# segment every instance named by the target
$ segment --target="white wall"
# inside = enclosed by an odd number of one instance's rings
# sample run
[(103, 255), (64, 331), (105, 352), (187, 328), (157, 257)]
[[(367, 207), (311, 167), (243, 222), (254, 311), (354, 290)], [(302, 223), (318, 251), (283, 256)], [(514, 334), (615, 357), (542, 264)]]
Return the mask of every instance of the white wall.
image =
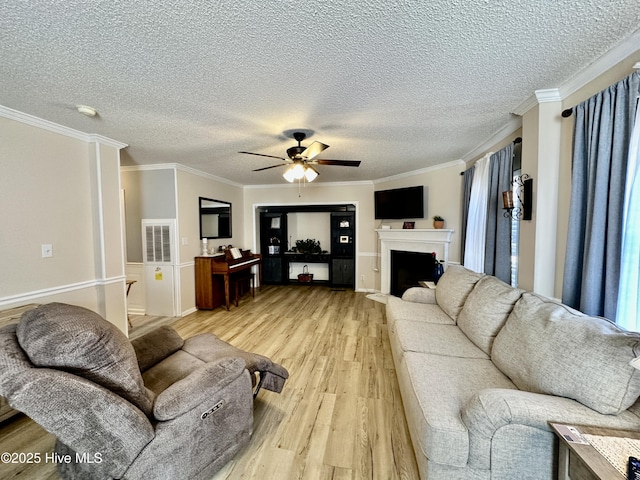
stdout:
[[(120, 202), (119, 151), (125, 145), (103, 137), (85, 134), (0, 106), (0, 204), (3, 208), (0, 229), (0, 308), (55, 301), (77, 304), (94, 310), (126, 332), (127, 327), (124, 291), (124, 276)], [(53, 257), (42, 258), (42, 244), (52, 244)]]
[[(460, 173), (464, 171), (466, 167), (463, 161), (454, 161), (435, 167), (405, 175), (400, 175), (396, 177), (376, 182), (375, 191), (423, 185), (426, 205), (424, 219), (415, 220), (415, 229), (422, 229), (433, 228), (433, 216), (439, 215), (445, 219), (445, 228), (454, 230), (449, 249), (449, 262), (460, 263), (461, 186), (463, 181)], [(403, 220), (391, 221), (385, 220), (384, 224), (389, 225), (393, 228), (402, 228)], [(377, 229), (382, 224), (378, 221)]]
[(242, 187), (232, 182), (179, 166), (176, 170), (177, 174), (177, 205), (179, 254), (180, 310), (183, 315), (195, 310), (195, 257), (200, 254), (199, 208), (199, 197), (221, 200), (231, 204), (232, 225), (231, 238), (209, 240), (209, 246), (230, 245), (246, 248), (245, 233), (243, 229), (243, 191)]
[(178, 315), (186, 315), (195, 310), (195, 283), (194, 258), (201, 254), (199, 223), (199, 198), (204, 197), (229, 202), (232, 206), (232, 238), (209, 240), (214, 246), (231, 244), (244, 247), (243, 216), (243, 191), (241, 186), (198, 171), (193, 170), (178, 164), (159, 165), (139, 167), (123, 167), (121, 171), (127, 218), (127, 243), (129, 250), (127, 266), (127, 278), (137, 281), (132, 287), (129, 299), (129, 310), (133, 313), (144, 314), (146, 309), (144, 292), (146, 287), (142, 267), (142, 244), (140, 223), (142, 219), (176, 219), (177, 254), (175, 282), (175, 302)]
[(287, 238), (289, 248), (295, 247), (297, 240), (315, 239), (319, 241), (322, 250), (330, 251), (331, 246), (330, 241), (331, 234), (330, 216), (330, 212), (294, 212), (287, 215), (288, 219), (287, 224), (288, 240)]

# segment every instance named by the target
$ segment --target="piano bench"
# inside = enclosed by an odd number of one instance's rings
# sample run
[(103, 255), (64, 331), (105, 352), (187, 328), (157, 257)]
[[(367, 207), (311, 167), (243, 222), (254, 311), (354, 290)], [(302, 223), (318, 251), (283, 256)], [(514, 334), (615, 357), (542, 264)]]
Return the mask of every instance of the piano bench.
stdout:
[(252, 296), (255, 298), (255, 274), (251, 272), (247, 272), (237, 276), (231, 276), (230, 281), (234, 290), (234, 303), (237, 308), (241, 294), (242, 287), (248, 280)]

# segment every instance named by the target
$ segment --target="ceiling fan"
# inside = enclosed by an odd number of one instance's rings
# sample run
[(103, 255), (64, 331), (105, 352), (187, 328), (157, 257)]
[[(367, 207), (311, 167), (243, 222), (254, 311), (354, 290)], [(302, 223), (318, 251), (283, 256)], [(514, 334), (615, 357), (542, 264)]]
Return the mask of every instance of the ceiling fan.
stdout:
[(293, 133), (293, 137), (299, 144), (287, 149), (287, 154), (289, 158), (243, 151), (238, 153), (281, 159), (284, 163), (274, 165), (253, 170), (254, 171), (260, 171), (283, 166), (289, 167), (283, 176), (290, 182), (304, 178), (309, 182), (313, 181), (320, 173), (312, 165), (326, 165), (358, 167), (361, 162), (354, 160), (341, 160), (315, 159), (316, 156), (330, 146), (317, 141), (315, 141), (307, 147), (302, 146), (301, 143), (306, 137), (306, 133), (297, 131)]

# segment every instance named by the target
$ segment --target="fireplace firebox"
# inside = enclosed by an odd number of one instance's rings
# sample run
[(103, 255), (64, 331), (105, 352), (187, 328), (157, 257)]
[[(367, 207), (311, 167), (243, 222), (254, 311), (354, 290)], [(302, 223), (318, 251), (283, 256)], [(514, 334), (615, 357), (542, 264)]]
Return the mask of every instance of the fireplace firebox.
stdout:
[(400, 297), (407, 289), (415, 286), (419, 286), (419, 281), (437, 281), (438, 275), (438, 261), (432, 253), (391, 250), (391, 267), (390, 290), (390, 294)]

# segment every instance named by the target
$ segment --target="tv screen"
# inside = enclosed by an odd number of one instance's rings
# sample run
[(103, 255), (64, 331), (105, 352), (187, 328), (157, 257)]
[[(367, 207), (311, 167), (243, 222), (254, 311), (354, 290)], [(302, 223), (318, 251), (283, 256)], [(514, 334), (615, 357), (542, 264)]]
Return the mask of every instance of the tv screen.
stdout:
[(377, 191), (374, 192), (375, 216), (376, 219), (403, 219), (424, 218), (424, 186), (409, 187), (397, 189)]

